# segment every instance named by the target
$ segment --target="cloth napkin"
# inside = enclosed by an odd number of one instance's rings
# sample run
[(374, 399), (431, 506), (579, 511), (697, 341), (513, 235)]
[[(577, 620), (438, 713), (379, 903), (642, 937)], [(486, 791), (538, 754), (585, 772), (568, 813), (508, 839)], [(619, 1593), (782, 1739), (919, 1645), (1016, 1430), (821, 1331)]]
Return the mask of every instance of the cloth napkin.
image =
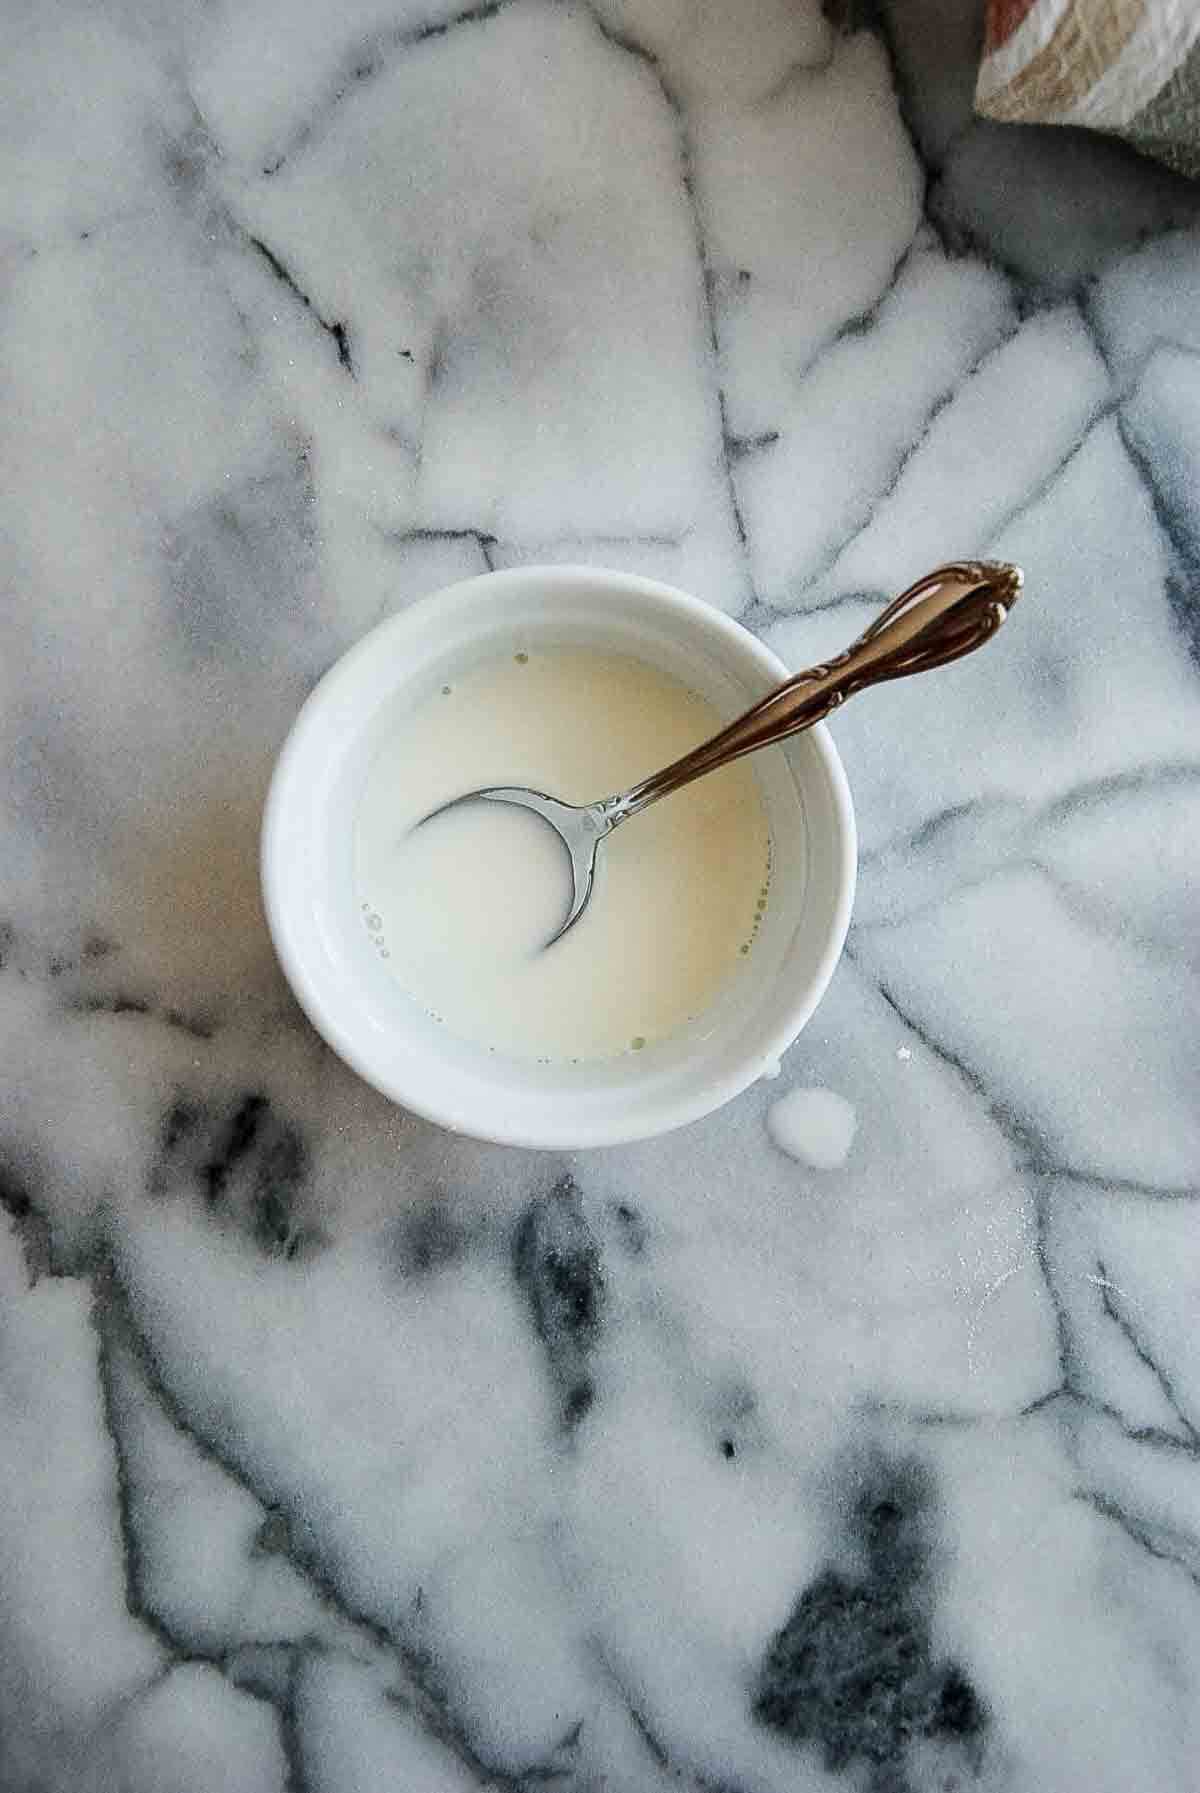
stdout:
[(976, 111), (1006, 121), (1074, 124), (1118, 135), (1182, 173), (1200, 178), (1200, 0), (987, 0), (984, 52), (976, 90)]

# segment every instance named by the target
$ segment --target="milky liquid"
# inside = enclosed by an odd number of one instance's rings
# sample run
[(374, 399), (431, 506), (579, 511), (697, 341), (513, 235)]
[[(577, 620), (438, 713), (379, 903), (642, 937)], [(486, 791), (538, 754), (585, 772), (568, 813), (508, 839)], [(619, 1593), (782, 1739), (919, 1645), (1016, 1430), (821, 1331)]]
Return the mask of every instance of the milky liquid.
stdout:
[(453, 1033), (508, 1055), (553, 1061), (595, 1059), (642, 1048), (699, 1019), (751, 952), (768, 899), (770, 834), (755, 772), (745, 760), (699, 781), (623, 824), (601, 845), (596, 883), (587, 913), (561, 941), (543, 951), (570, 905), (570, 872), (565, 850), (544, 821), (507, 805), (467, 804), (414, 831), (414, 824), (457, 794), (489, 784), (523, 784), (580, 804), (623, 790), (717, 731), (723, 720), (708, 703), (661, 672), (632, 658), (577, 649), (529, 650), (490, 661), (449, 682), (399, 723), (369, 768), (356, 822), (356, 877), (361, 919), (383, 970)]
[(846, 1163), (858, 1126), (856, 1111), (848, 1100), (836, 1092), (820, 1087), (796, 1088), (770, 1105), (766, 1119), (768, 1133), (775, 1144), (790, 1157), (815, 1169), (834, 1171)]

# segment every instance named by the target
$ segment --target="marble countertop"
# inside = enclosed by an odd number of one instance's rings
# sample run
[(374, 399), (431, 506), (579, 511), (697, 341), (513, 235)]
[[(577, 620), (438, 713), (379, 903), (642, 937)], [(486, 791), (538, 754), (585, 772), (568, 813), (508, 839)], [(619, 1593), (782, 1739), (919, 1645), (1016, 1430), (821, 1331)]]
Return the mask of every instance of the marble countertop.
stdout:
[[(836, 39), (811, 0), (491, 0), (210, 0), (14, 1), (0, 71), (0, 1486), (0, 1783), (7, 1793), (455, 1793), (468, 1788), (755, 1793), (1196, 1793), (1200, 1770), (1200, 191), (1100, 140), (970, 120), (975, 5), (902, 0)], [(458, 1140), (388, 1106), (336, 1062), (302, 1020), (274, 963), (257, 899), (256, 824), (273, 755), (313, 679), (374, 621), (464, 574), (528, 561), (599, 562), (667, 578), (738, 614), (797, 666), (842, 643), (885, 597), (936, 560), (981, 551), (1021, 561), (1029, 595), (984, 656), (851, 707), (835, 726), (862, 827), (860, 892), (845, 962), (781, 1072), (705, 1123), (640, 1147), (554, 1159)]]

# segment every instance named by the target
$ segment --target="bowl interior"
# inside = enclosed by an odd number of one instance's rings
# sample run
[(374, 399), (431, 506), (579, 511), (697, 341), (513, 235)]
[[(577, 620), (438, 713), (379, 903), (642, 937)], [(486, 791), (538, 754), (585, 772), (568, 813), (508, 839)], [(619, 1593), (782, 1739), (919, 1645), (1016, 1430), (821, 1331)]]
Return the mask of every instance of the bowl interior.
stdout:
[(593, 647), (638, 657), (697, 691), (729, 719), (787, 675), (775, 657), (740, 626), (686, 594), (632, 576), (556, 568), (515, 570), (474, 579), (422, 602), (374, 630), (333, 668), (306, 703), (279, 759), (264, 820), (263, 869), (268, 918), (283, 967), (309, 1017), (343, 1058), (393, 1099), (445, 1125), (483, 1138), (564, 1149), (643, 1137), (698, 1118), (752, 1082), (790, 1043), (823, 993), (844, 940), (854, 883), (854, 827), (845, 779), (828, 735), (820, 728), (753, 757), (772, 837), (772, 895), (756, 947), (710, 1009), (691, 1026), (644, 1050), (607, 1060), (549, 1065), (511, 1058), (458, 1038), (431, 1018), (381, 967), (364, 928), (354, 876), (354, 836), (358, 799), (373, 757), (403, 715), (475, 663), (532, 647)]

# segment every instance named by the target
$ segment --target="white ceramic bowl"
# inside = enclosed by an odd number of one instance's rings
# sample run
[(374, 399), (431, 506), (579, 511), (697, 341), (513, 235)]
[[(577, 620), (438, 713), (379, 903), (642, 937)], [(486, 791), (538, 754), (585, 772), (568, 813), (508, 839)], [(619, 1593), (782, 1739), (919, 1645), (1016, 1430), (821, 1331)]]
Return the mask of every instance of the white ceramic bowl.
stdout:
[(608, 1145), (662, 1133), (703, 1116), (743, 1090), (774, 1065), (814, 1011), (832, 975), (847, 933), (856, 875), (856, 828), (846, 778), (828, 732), (820, 726), (753, 758), (773, 838), (772, 898), (753, 952), (698, 1025), (653, 1046), (609, 1060), (549, 1066), (504, 1057), (455, 1037), (410, 999), (380, 965), (362, 929), (352, 870), (356, 804), (371, 759), (399, 716), (466, 666), (510, 651), (514, 642), (595, 647), (630, 654), (669, 673), (731, 718), (788, 675), (778, 658), (738, 623), (680, 591), (637, 576), (584, 568), (525, 568), (478, 577), (431, 596), (374, 629), (333, 667), (306, 701), (281, 752), (267, 799), (261, 844), (267, 918), (283, 970), (313, 1024), (345, 1062), (394, 1101), (448, 1128), (489, 1140), (551, 1150)]

